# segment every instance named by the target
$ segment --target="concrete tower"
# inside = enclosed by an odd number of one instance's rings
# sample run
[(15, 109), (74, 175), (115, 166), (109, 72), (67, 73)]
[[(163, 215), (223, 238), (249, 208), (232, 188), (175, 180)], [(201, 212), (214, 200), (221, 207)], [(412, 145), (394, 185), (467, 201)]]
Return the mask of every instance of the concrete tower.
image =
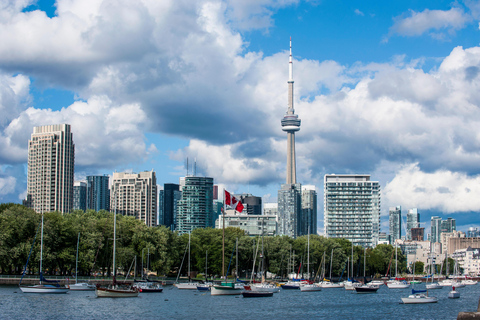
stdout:
[(287, 173), (286, 184), (296, 184), (296, 172), (295, 139), (295, 132), (300, 130), (300, 124), (301, 122), (297, 115), (294, 114), (294, 109), (293, 105), (294, 97), (293, 66), (292, 59), (292, 52), (291, 37), (290, 40), (290, 46), (289, 69), (288, 92), (288, 107), (287, 111), (285, 115), (281, 121), (282, 129), (283, 131), (287, 132)]

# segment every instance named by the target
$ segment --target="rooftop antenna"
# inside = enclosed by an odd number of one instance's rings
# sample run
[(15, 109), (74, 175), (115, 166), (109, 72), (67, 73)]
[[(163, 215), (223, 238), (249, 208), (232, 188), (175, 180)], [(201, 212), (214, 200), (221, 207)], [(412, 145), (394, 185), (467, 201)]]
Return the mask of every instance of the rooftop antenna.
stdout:
[(188, 162), (188, 156), (186, 159), (186, 176), (190, 175), (189, 174), (189, 171), (188, 173), (189, 169)]
[(196, 156), (194, 159), (194, 169), (193, 176), (196, 176)]

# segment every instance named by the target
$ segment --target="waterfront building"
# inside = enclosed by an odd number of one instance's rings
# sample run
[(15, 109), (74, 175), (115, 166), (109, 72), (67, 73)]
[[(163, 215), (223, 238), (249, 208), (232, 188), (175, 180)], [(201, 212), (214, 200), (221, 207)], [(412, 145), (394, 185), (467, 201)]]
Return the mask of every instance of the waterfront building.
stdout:
[(225, 219), (225, 227), (236, 227), (241, 229), (245, 231), (248, 235), (253, 236), (275, 236), (277, 233), (277, 224), (275, 215), (252, 215), (240, 213), (234, 213), (233, 210), (227, 210), (226, 215), (219, 215), (219, 219), (217, 221), (216, 228), (222, 228), (223, 224), (223, 219)]
[(73, 204), (74, 168), (74, 144), (70, 124), (59, 124), (35, 127), (28, 143), (28, 155), (27, 194), (24, 204), (39, 213), (58, 211), (64, 213), (72, 212)]
[(137, 174), (135, 173), (113, 172), (113, 180), (110, 197), (111, 202), (110, 209), (112, 212), (116, 209), (117, 214), (132, 216), (143, 222), (148, 226), (155, 226), (157, 215), (157, 198), (158, 200), (157, 190), (156, 175), (154, 171), (145, 171)]
[(441, 218), (437, 216), (432, 216), (431, 219), (431, 228), (430, 241), (433, 242), (440, 242), (441, 228)]
[(181, 196), (180, 185), (172, 183), (165, 183), (163, 190), (160, 191), (160, 197), (162, 200), (160, 203), (161, 211), (160, 209), (161, 214), (160, 215), (162, 220), (158, 223), (164, 225), (171, 230), (175, 230), (176, 224), (178, 205), (179, 200), (180, 202)]
[(294, 238), (302, 234), (301, 226), (302, 218), (302, 206), (301, 202), (302, 198), (301, 184), (297, 183), (296, 174), (295, 132), (300, 130), (301, 121), (295, 113), (294, 106), (294, 87), (293, 72), (292, 49), (292, 43), (290, 37), (289, 78), (287, 82), (288, 86), (288, 90), (287, 109), (286, 113), (281, 121), (282, 130), (287, 133), (287, 157), (286, 180), (286, 184), (283, 184), (278, 192), (278, 235), (286, 235)]
[(189, 233), (196, 228), (200, 228), (213, 227), (215, 222), (213, 220), (214, 211), (213, 208), (213, 178), (192, 176), (187, 176), (180, 179), (181, 191), (182, 191), (181, 198), (177, 204), (177, 210), (176, 229), (181, 234)]
[(412, 240), (412, 236), (411, 231), (412, 228), (419, 228), (420, 226), (420, 215), (418, 212), (417, 208), (412, 208), (414, 209), (409, 209), (407, 214), (406, 239), (408, 240)]
[(302, 191), (302, 197), (301, 201), (302, 207), (301, 218), (302, 216), (301, 227), (301, 234), (305, 235), (308, 234), (317, 234), (317, 196), (316, 187), (313, 185), (304, 185), (301, 187)]
[(92, 175), (86, 177), (87, 183), (87, 194), (86, 205), (87, 209), (98, 211), (103, 210), (110, 211), (110, 200), (109, 179), (109, 175)]
[(356, 245), (360, 245), (364, 247), (373, 247), (377, 245), (380, 227), (380, 216), (381, 198), (379, 181), (370, 181), (370, 175), (348, 174), (339, 175), (333, 174), (326, 174), (324, 180), (324, 233), (326, 237), (339, 238), (344, 238), (352, 242)]
[(465, 249), (470, 246), (474, 248), (476, 247), (480, 247), (480, 238), (467, 238), (465, 233), (461, 231), (456, 231), (456, 230), (451, 233), (444, 233), (441, 235), (442, 247), (442, 253), (450, 255), (457, 250), (461, 249)]
[(394, 243), (396, 239), (401, 239), (402, 218), (401, 217), (401, 206), (398, 206), (394, 207), (390, 207), (389, 210), (389, 225), (390, 239), (390, 243)]
[(278, 191), (278, 234), (293, 237), (295, 238), (302, 235), (301, 228), (301, 223), (302, 219), (301, 215), (302, 209), (302, 205), (301, 184), (282, 184), (282, 189)]
[(86, 208), (87, 190), (87, 184), (84, 182), (80, 181), (76, 181), (74, 182), (73, 193), (73, 210), (79, 210), (86, 211), (87, 207)]
[(476, 277), (480, 276), (480, 247), (474, 248), (470, 247), (463, 249), (459, 249), (455, 251), (452, 255), (452, 259), (456, 260), (459, 266), (459, 268), (463, 270), (463, 275), (467, 276)]

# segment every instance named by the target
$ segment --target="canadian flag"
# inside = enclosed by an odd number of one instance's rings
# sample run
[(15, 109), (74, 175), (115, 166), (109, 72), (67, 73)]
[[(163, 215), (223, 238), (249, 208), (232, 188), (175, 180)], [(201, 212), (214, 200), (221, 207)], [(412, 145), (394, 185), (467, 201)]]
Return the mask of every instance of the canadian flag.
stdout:
[(228, 191), (225, 190), (225, 205), (235, 209), (237, 211), (241, 213), (243, 211), (244, 207), (242, 203), (228, 192)]

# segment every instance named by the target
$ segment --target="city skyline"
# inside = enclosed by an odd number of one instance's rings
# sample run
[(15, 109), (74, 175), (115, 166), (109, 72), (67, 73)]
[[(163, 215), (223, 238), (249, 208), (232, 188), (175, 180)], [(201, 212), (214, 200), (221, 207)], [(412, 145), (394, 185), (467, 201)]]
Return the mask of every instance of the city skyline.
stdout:
[[(7, 2), (4, 19), (0, 23), (0, 113), (0, 202), (19, 202), (26, 197), (27, 140), (34, 126), (69, 123), (75, 136), (75, 179), (117, 171), (140, 172), (153, 168), (157, 171), (159, 184), (176, 182), (186, 171), (183, 164), (185, 158), (197, 159), (199, 175), (213, 177), (220, 187), (236, 193), (248, 192), (262, 197), (264, 203), (276, 202), (277, 190), (286, 177), (285, 133), (277, 125), (286, 110), (288, 69), (285, 64), (289, 57), (288, 42), (291, 35), (294, 47), (296, 113), (302, 120), (302, 134), (296, 137), (296, 180), (317, 187), (319, 200), (323, 198), (322, 183), (325, 174), (370, 174), (382, 187), (381, 230), (388, 230), (388, 207), (417, 208), (421, 214), (421, 225), (428, 234), (430, 216), (456, 219), (457, 231), (479, 226), (480, 164), (476, 160), (480, 155), (478, 138), (480, 49), (478, 45), (480, 4), (466, 0), (453, 4), (448, 1), (396, 1), (389, 3), (361, 3), (346, 1), (340, 3), (280, 2), (269, 1), (250, 4), (239, 2), (178, 1), (166, 4), (122, 2), (123, 6), (108, 8), (99, 1), (90, 6), (81, 1), (41, 0), (27, 7), (17, 2)], [(323, 205), (318, 201), (318, 230), (323, 230)], [(175, 21), (183, 21), (181, 28)]]

